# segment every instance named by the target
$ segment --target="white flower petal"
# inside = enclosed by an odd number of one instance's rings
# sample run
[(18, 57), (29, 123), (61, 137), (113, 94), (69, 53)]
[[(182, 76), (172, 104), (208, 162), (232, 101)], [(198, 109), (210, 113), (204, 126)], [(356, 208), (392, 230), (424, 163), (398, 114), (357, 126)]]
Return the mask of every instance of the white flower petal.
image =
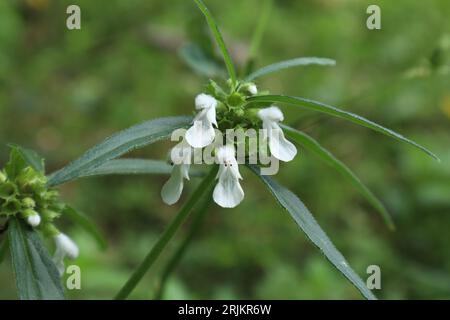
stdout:
[(206, 116), (209, 122), (217, 127), (218, 127), (216, 117), (216, 108), (214, 107), (210, 107), (212, 108), (207, 109)]
[(59, 255), (73, 259), (77, 258), (79, 254), (79, 249), (77, 245), (66, 235), (62, 233), (59, 233), (58, 235), (54, 237), (55, 242), (57, 250), (56, 249), (57, 254), (59, 249), (60, 250)]
[(202, 93), (198, 95), (197, 95), (195, 99), (195, 106), (197, 110), (212, 108), (216, 108), (217, 104), (217, 101), (213, 96)]
[(249, 94), (256, 95), (258, 92), (258, 90), (255, 84), (251, 84), (250, 86), (249, 84), (248, 91), (251, 93)]
[(284, 134), (281, 128), (275, 128), (270, 130), (269, 131), (269, 147), (271, 152), (274, 157), (282, 161), (287, 162), (293, 160), (297, 153), (297, 149), (294, 144), (293, 144), (285, 138)]
[(244, 198), (244, 192), (239, 182), (239, 180), (235, 178), (233, 173), (227, 167), (223, 172), (214, 190), (213, 194), (213, 198), (216, 203), (220, 206), (226, 208), (233, 208), (237, 206)]
[(161, 191), (161, 195), (162, 199), (166, 204), (171, 205), (175, 204), (181, 196), (184, 185), (183, 177), (189, 176), (186, 173), (183, 165), (174, 165), (173, 170), (172, 168), (172, 173), (169, 179), (164, 185)]
[(268, 121), (269, 122), (279, 122), (284, 120), (284, 116), (280, 109), (279, 108), (275, 106), (270, 106), (272, 107), (265, 108), (258, 111), (258, 115), (260, 119), (264, 122)]
[(193, 126), (186, 131), (185, 138), (188, 143), (194, 148), (202, 148), (207, 146), (213, 142), (215, 137), (215, 132), (211, 122), (205, 119), (194, 121)]

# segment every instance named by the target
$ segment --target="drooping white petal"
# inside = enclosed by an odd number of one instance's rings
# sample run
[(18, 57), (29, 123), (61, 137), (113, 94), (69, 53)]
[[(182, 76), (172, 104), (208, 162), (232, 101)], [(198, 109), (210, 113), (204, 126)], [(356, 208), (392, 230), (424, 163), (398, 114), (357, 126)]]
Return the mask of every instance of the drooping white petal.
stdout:
[(222, 207), (227, 208), (233, 208), (237, 206), (244, 198), (244, 191), (240, 185), (239, 180), (235, 178), (231, 172), (226, 169), (219, 179), (219, 181), (214, 189), (213, 198), (216, 203)]
[(216, 157), (220, 166), (217, 177), (219, 180), (213, 192), (213, 198), (216, 203), (222, 207), (227, 208), (234, 208), (244, 199), (244, 192), (239, 182), (242, 178), (239, 172), (238, 164), (235, 158), (235, 151), (233, 146), (227, 145), (217, 149)]
[(274, 157), (282, 161), (287, 162), (293, 160), (297, 153), (297, 149), (294, 144), (293, 144), (285, 138), (284, 134), (281, 128), (276, 125), (277, 127), (273, 128), (268, 131), (269, 139), (269, 147), (271, 152)]
[(297, 149), (294, 144), (293, 144), (285, 138), (284, 134), (281, 128), (278, 124), (279, 122), (284, 120), (284, 116), (280, 109), (276, 106), (272, 106), (267, 108), (259, 110), (258, 115), (263, 122), (263, 128), (266, 132), (269, 144), (269, 148), (273, 156), (279, 160), (287, 162), (293, 160), (297, 153)]
[(169, 205), (173, 205), (178, 201), (181, 196), (184, 186), (184, 178), (189, 179), (188, 173), (189, 165), (182, 164), (180, 165), (174, 165), (171, 175), (168, 181), (164, 185), (161, 191), (161, 196), (164, 202)]
[(60, 250), (62, 255), (66, 256), (71, 259), (74, 259), (78, 257), (79, 253), (79, 249), (75, 242), (66, 235), (62, 233), (59, 233), (58, 235), (54, 237), (55, 242), (57, 250), (58, 252), (58, 248)]
[(207, 146), (213, 142), (215, 137), (214, 124), (217, 128), (216, 111), (217, 101), (214, 97), (202, 93), (197, 96), (195, 100), (196, 109), (200, 111), (194, 119), (194, 123), (187, 131), (185, 137), (186, 141), (194, 148), (202, 148)]

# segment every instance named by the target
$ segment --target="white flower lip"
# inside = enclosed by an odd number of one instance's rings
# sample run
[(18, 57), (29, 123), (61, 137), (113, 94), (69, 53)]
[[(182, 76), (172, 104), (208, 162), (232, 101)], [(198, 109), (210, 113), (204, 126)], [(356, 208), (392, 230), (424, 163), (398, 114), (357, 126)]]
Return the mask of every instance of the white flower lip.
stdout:
[(274, 105), (270, 107), (259, 110), (258, 114), (259, 118), (263, 121), (263, 127), (267, 132), (268, 139), (269, 143), (269, 147), (271, 152), (274, 157), (282, 161), (287, 162), (293, 160), (297, 153), (297, 148), (291, 142), (286, 139), (282, 130), (278, 123), (279, 122), (284, 120), (284, 116), (280, 109)]
[(218, 147), (216, 155), (218, 161), (220, 165), (217, 177), (219, 180), (213, 192), (213, 200), (220, 206), (226, 208), (235, 208), (244, 198), (244, 192), (239, 182), (242, 177), (239, 172), (238, 165), (235, 156), (235, 151), (234, 147), (230, 145)]
[(171, 159), (173, 163), (173, 167), (171, 175), (168, 181), (164, 185), (161, 191), (161, 196), (163, 200), (166, 204), (171, 205), (175, 204), (180, 198), (184, 187), (184, 179), (189, 180), (189, 174), (191, 155), (192, 150), (190, 146), (184, 141), (173, 148), (171, 152)]
[(194, 148), (201, 148), (205, 147), (213, 142), (215, 137), (215, 133), (213, 125), (217, 127), (216, 115), (216, 111), (217, 101), (214, 97), (202, 93), (196, 97), (195, 102), (196, 109), (200, 111), (194, 119), (193, 125), (187, 130), (185, 137), (186, 141)]

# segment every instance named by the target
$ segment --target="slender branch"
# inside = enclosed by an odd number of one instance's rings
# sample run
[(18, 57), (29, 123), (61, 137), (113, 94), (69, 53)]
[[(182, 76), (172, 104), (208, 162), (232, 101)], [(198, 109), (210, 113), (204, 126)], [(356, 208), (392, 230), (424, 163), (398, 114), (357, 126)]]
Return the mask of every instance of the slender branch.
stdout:
[(160, 238), (147, 255), (143, 261), (138, 267), (116, 296), (115, 299), (120, 300), (126, 299), (135, 288), (160, 255), (165, 247), (188, 216), (197, 203), (202, 197), (212, 186), (217, 170), (217, 166), (214, 167), (197, 188), (192, 195), (169, 225), (164, 231)]
[(185, 237), (173, 255), (167, 263), (163, 270), (158, 288), (155, 294), (155, 300), (161, 300), (164, 294), (167, 281), (183, 257), (187, 249), (195, 236), (199, 230), (203, 222), (209, 207), (211, 203), (212, 189), (211, 189), (208, 196), (206, 198), (198, 207), (195, 211), (191, 225), (189, 230)]

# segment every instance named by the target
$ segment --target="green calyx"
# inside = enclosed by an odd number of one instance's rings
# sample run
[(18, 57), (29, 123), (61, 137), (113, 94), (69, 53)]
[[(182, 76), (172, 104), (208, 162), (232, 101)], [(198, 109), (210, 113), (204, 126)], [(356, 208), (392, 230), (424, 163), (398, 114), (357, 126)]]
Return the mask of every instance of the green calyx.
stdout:
[(17, 150), (13, 148), (11, 152), (10, 160), (0, 172), (0, 216), (5, 218), (14, 217), (25, 219), (35, 215), (39, 215), (42, 221), (36, 228), (43, 231), (48, 230), (45, 234), (54, 235), (57, 230), (53, 223), (55, 219), (59, 217), (66, 205), (59, 200), (59, 195), (58, 191), (47, 186), (47, 179), (43, 172), (37, 170), (27, 163)]
[(257, 113), (258, 109), (254, 108), (250, 108), (247, 102), (247, 98), (254, 95), (251, 88), (256, 86), (250, 82), (238, 82), (234, 87), (229, 80), (226, 82), (227, 88), (224, 89), (211, 79), (206, 87), (207, 92), (215, 98), (218, 102), (216, 109), (217, 115), (216, 113), (219, 130), (223, 131), (229, 129), (247, 129), (252, 128), (257, 129), (261, 128), (261, 120), (258, 118)]

